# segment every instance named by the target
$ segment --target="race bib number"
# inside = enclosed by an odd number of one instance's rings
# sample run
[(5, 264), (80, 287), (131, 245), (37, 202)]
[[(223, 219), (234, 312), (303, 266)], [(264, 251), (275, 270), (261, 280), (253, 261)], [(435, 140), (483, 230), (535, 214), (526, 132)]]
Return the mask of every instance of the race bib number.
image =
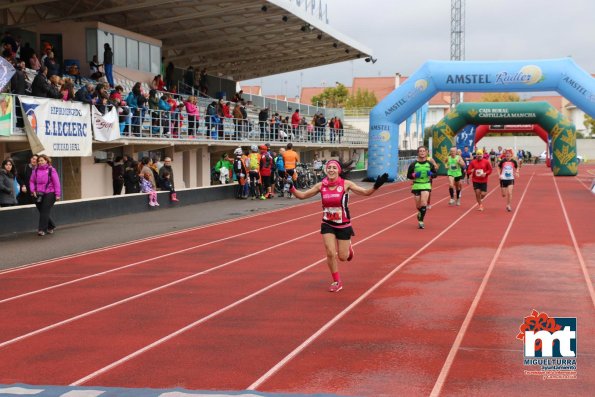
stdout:
[(342, 212), (343, 214), (342, 208), (340, 207), (329, 207), (323, 209), (323, 220), (336, 223), (343, 223)]
[(479, 169), (475, 170), (475, 175), (478, 177), (482, 177), (484, 175), (484, 171), (482, 169)]
[(507, 179), (508, 180), (513, 179), (513, 167), (508, 165), (503, 168), (503, 179)]
[(458, 169), (458, 165), (454, 164), (456, 165), (450, 165), (450, 169), (454, 171)]

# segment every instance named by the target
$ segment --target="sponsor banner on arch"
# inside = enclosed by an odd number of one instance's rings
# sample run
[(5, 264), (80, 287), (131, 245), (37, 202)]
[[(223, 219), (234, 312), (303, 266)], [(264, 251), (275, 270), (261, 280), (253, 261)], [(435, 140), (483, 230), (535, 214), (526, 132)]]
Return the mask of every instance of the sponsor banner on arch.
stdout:
[(78, 102), (66, 102), (58, 100), (43, 98), (19, 97), (22, 105), (22, 110), (26, 119), (25, 126), (29, 140), (38, 140), (42, 148), (38, 153), (47, 155), (51, 157), (83, 157), (92, 155), (92, 134), (90, 109), (89, 105)]

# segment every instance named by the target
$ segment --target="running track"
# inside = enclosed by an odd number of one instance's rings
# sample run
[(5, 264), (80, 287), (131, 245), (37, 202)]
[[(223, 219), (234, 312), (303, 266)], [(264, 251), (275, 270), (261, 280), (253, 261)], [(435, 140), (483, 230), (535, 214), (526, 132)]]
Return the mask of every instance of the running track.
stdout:
[[(351, 209), (356, 233), (354, 261), (340, 264), (345, 289), (336, 295), (325, 292), (330, 281), (319, 232), (319, 202), (315, 202), (114, 247), (107, 248), (0, 272), (0, 384), (69, 385), (143, 388), (181, 388), (201, 390), (250, 390), (279, 393), (320, 393), (373, 396), (420, 395), (525, 395), (546, 390), (552, 395), (591, 395), (595, 385), (595, 198), (589, 191), (588, 177), (554, 177), (545, 167), (525, 166), (515, 188), (514, 211), (507, 214), (494, 175), (483, 213), (477, 212), (470, 188), (465, 186), (462, 207), (448, 207), (446, 178), (435, 180), (432, 208), (427, 214), (425, 230), (418, 230), (408, 184), (390, 184), (369, 198), (352, 195)], [(516, 339), (520, 325), (533, 309), (558, 317), (577, 317), (577, 380), (547, 380), (524, 374), (522, 342)], [(582, 165), (581, 176), (594, 171)]]

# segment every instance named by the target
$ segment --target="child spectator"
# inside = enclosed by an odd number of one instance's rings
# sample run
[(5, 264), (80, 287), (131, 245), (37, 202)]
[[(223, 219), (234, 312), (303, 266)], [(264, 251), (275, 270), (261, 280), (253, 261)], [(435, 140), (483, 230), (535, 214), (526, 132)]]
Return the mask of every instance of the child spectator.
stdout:
[(157, 197), (156, 188), (152, 181), (152, 174), (149, 172), (145, 172), (141, 181), (141, 193), (149, 193), (149, 205), (153, 207), (155, 206), (159, 206), (159, 203), (157, 201)]
[(161, 173), (161, 178), (162, 189), (170, 192), (170, 200), (173, 202), (178, 202), (177, 195), (173, 186), (171, 182), (171, 174), (167, 171), (165, 171)]

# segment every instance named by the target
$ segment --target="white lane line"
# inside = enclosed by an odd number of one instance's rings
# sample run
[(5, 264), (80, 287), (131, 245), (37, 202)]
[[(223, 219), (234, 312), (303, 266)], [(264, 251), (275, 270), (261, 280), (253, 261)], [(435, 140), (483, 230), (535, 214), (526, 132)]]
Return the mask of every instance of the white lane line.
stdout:
[[(220, 221), (176, 231), (169, 232), (157, 235), (139, 239), (128, 242), (115, 244), (104, 247), (83, 251), (74, 254), (66, 255), (59, 257), (30, 264), (27, 264), (7, 269), (0, 270), (0, 276), (9, 273), (16, 272), (54, 263), (60, 261), (84, 256), (141, 243), (184, 233), (188, 233), (206, 228), (234, 222), (241, 221), (251, 218), (261, 216), (266, 216), (278, 212), (287, 211), (299, 207), (314, 204), (314, 202), (306, 202), (286, 207), (257, 213)], [(409, 186), (383, 193), (374, 194), (375, 198), (409, 189)], [(369, 200), (371, 198), (366, 198), (350, 203), (355, 204)], [(313, 214), (318, 214), (321, 212), (317, 212)]]
[[(234, 263), (243, 261), (246, 259), (291, 243), (311, 235), (319, 232), (318, 228), (317, 230), (307, 233), (292, 239), (283, 241), (283, 242), (232, 260), (216, 266), (160, 286), (129, 297), (98, 308), (49, 325), (0, 343), (0, 348), (42, 333), (72, 322), (120, 305), (164, 289), (212, 272), (230, 265)], [(356, 219), (384, 209), (410, 199), (409, 197), (375, 209), (355, 217), (351, 219)]]
[(585, 262), (577, 241), (574, 232), (562, 197), (555, 177), (553, 177), (556, 190), (562, 209), (565, 218), (569, 233), (575, 249), (588, 290), (594, 307), (595, 307), (595, 291)]
[(467, 330), (482, 296), (498, 259), (504, 246), (506, 240), (518, 213), (530, 185), (535, 174), (532, 174), (528, 182), (506, 230), (484, 276), (470, 307), (458, 333), (433, 388), (430, 396), (435, 397), (439, 395), (442, 389)]
[[(437, 240), (445, 234), (468, 214), (474, 210), (477, 205), (476, 203), (471, 207), (452, 223), (441, 232), (414, 253), (399, 264), (390, 272), (360, 296), (348, 306), (297, 347), (252, 384), (245, 389), (249, 390), (254, 390), (269, 379), (290, 361), (305, 349), (321, 335), (341, 319), (383, 284)], [(500, 189), (494, 189), (486, 195), (486, 198), (493, 193)], [(439, 201), (443, 201), (451, 197), (447, 197)], [(389, 228), (386, 228), (380, 232), (383, 232)]]
[[(70, 384), (70, 386), (75, 386), (80, 385), (102, 374), (107, 372), (136, 357), (164, 343), (202, 323), (227, 311), (285, 282), (323, 262), (326, 261), (326, 256), (315, 262), (253, 293), (200, 319), (168, 335), (96, 371)], [(417, 212), (414, 213), (357, 242), (353, 243), (354, 247), (398, 225), (410, 218), (416, 216)], [(446, 200), (446, 198), (438, 201), (438, 203)], [(409, 197), (400, 201), (412, 199)]]
[[(13, 296), (8, 298), (0, 299), (0, 304), (12, 301), (36, 294), (76, 283), (93, 278), (98, 277), (121, 270), (175, 255), (210, 245), (253, 233), (260, 232), (263, 230), (283, 225), (301, 219), (317, 215), (320, 215), (320, 210), (312, 213), (302, 216), (255, 229), (252, 229), (241, 233), (200, 244), (154, 257), (149, 258), (129, 264), (101, 272), (57, 284), (47, 287)], [(356, 203), (360, 203), (372, 199), (369, 197), (357, 201)], [(389, 206), (398, 203), (399, 201), (389, 204)], [(405, 189), (400, 189), (397, 191), (404, 190)]]

